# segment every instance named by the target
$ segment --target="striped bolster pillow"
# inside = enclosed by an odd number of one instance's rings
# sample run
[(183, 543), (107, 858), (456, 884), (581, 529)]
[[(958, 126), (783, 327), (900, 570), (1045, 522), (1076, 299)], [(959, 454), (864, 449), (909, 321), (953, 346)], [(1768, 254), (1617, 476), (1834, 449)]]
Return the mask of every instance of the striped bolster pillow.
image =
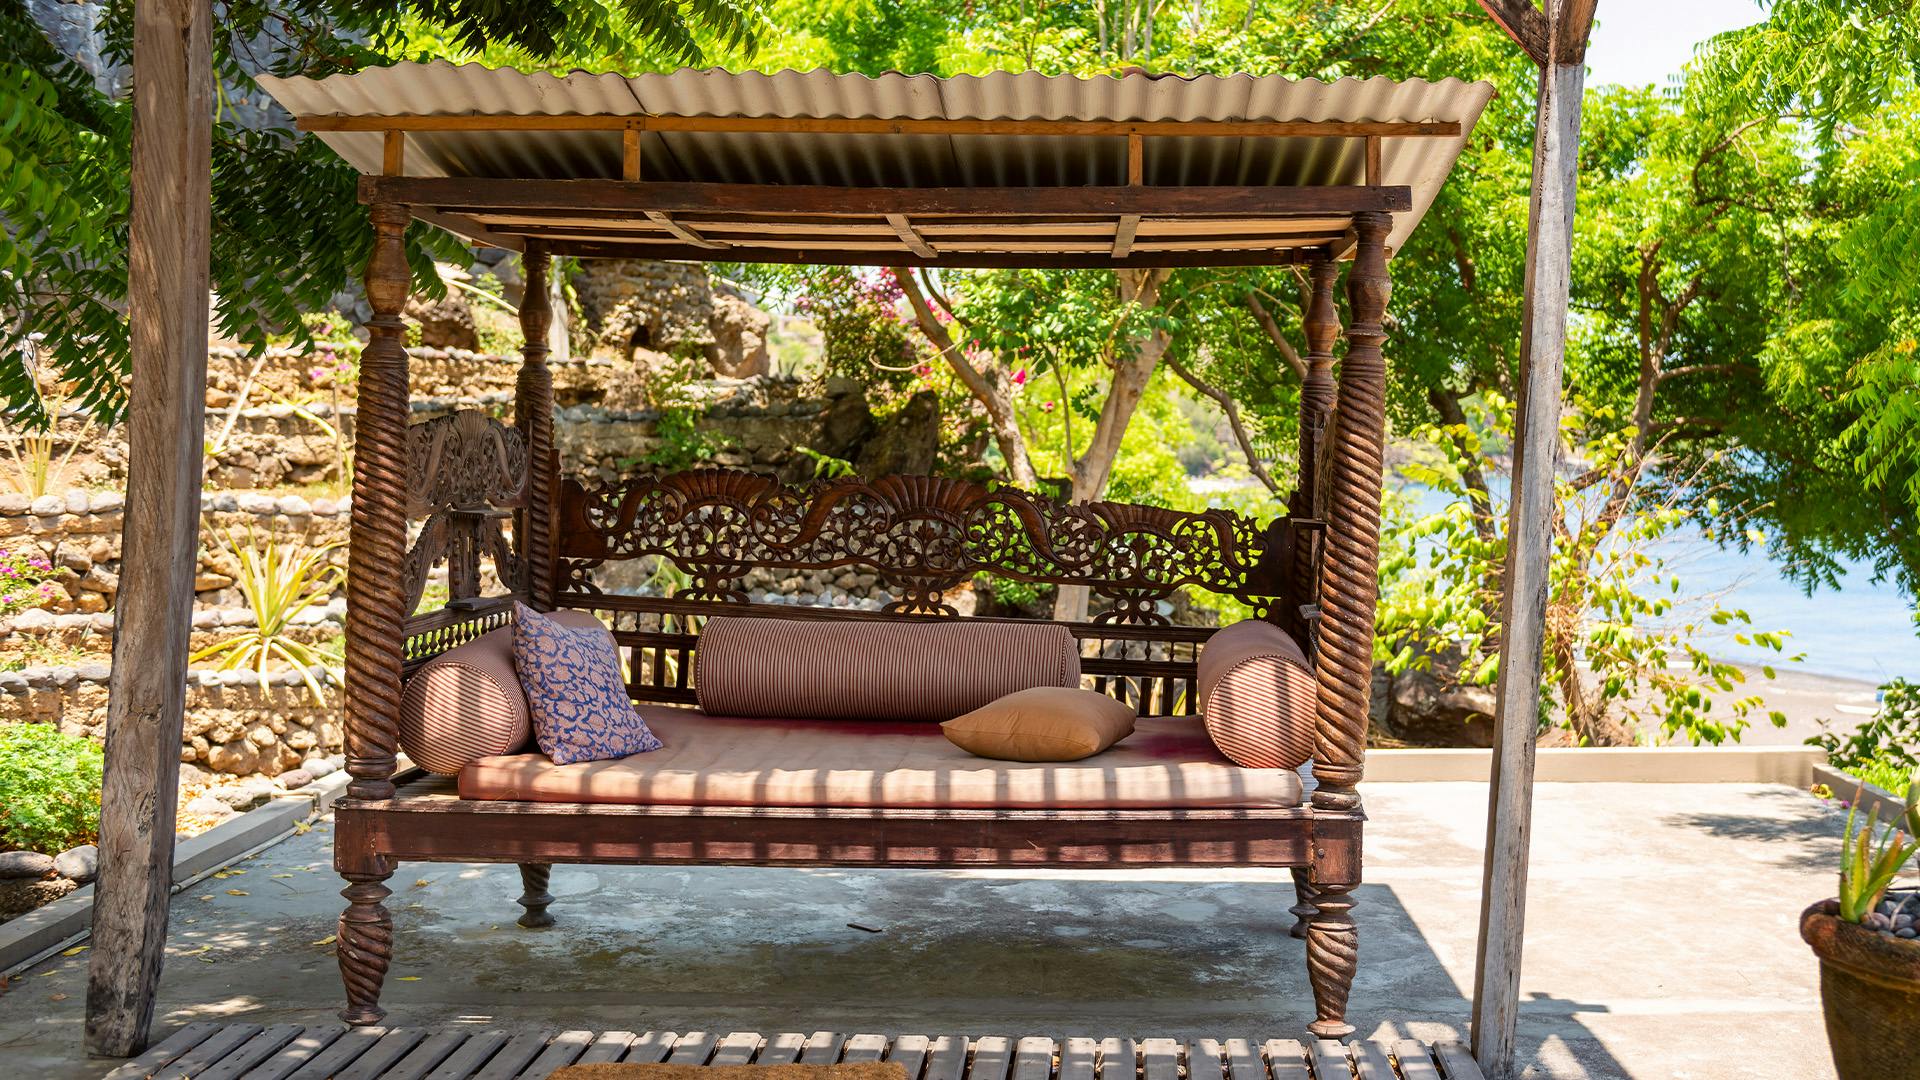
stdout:
[(1078, 687), (1080, 674), (1078, 647), (1066, 627), (1045, 623), (821, 621), (719, 616), (709, 620), (699, 639), (695, 663), (696, 698), (703, 712), (716, 716), (945, 722), (1011, 693), (1037, 686)]
[[(532, 739), (528, 702), (514, 666), (514, 629), (506, 626), (433, 658), (408, 678), (399, 713), (399, 742), (411, 760), (431, 773), (456, 776), (471, 760), (518, 751)], [(587, 612), (560, 611), (550, 614), (555, 621), (572, 628), (605, 627)]]
[(1226, 757), (1242, 767), (1296, 769), (1311, 758), (1315, 745), (1315, 676), (1298, 644), (1286, 631), (1262, 620), (1248, 620), (1219, 630), (1205, 643), (1197, 663), (1198, 705), (1210, 738)]

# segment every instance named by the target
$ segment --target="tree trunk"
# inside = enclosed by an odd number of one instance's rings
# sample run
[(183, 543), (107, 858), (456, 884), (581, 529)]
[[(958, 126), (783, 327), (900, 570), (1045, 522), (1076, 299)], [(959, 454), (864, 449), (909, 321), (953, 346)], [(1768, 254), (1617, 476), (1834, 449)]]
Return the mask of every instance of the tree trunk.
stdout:
[(86, 1047), (93, 1054), (125, 1058), (148, 1044), (165, 946), (172, 878), (177, 790), (200, 506), (208, 329), (212, 91), (211, 12), (205, 0), (140, 0), (134, 11), (134, 94), (128, 294), (133, 386), (128, 415), (129, 471), (108, 711), (97, 883), (87, 992)]
[(1593, 0), (1548, 0), (1544, 15), (1527, 0), (1480, 0), (1540, 65), (1524, 289), (1525, 301), (1513, 484), (1507, 532), (1509, 547), (1502, 613), (1501, 662), (1496, 696), (1495, 735), (1471, 1024), (1473, 1053), (1491, 1080), (1509, 1080), (1514, 1068), (1542, 652), (1546, 627), (1554, 505), (1553, 496), (1569, 297), (1585, 49), (1593, 14)]
[[(1070, 499), (1075, 502), (1093, 501), (1103, 496), (1130, 421), (1159, 363), (1172, 341), (1166, 331), (1159, 329), (1117, 351), (1112, 379), (1087, 449), (1072, 462)], [(1158, 306), (1160, 290), (1171, 273), (1167, 269), (1117, 271), (1122, 303), (1148, 309)], [(1054, 619), (1082, 622), (1087, 618), (1090, 596), (1085, 586), (1061, 586), (1056, 595)]]

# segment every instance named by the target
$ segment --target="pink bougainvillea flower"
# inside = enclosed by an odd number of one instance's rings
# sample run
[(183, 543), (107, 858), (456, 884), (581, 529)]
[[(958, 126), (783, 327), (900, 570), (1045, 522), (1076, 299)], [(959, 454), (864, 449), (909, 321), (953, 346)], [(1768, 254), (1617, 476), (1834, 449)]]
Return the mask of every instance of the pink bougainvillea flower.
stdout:
[(1056, 402), (1052, 401), (1047, 401), (1042, 403), (1041, 408), (1043, 412), (1050, 412), (1054, 410)]
[(930, 378), (934, 372), (931, 364), (923, 363), (914, 368), (914, 373), (922, 378)]
[(1014, 374), (1012, 380), (1015, 386), (1020, 387), (1024, 387), (1029, 380), (1029, 370), (1023, 367), (1017, 370)]

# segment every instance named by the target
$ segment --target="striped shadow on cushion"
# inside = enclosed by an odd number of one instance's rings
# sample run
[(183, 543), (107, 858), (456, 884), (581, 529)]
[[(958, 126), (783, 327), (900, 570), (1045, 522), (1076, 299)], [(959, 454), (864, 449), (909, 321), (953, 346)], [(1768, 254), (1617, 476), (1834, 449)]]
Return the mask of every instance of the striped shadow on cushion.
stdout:
[[(408, 679), (400, 708), (399, 744), (414, 763), (435, 774), (457, 775), (471, 760), (518, 751), (530, 741), (532, 735), (527, 699), (514, 667), (512, 626), (491, 632), (433, 658)], [(606, 628), (591, 613), (559, 610), (548, 617), (575, 629)]]
[(701, 709), (708, 714), (741, 717), (945, 722), (1016, 691), (1038, 686), (1078, 687), (1080, 678), (1078, 646), (1067, 628), (1050, 623), (817, 621), (719, 616), (710, 619), (700, 636), (695, 661), (696, 694)]
[(1243, 767), (1295, 769), (1311, 759), (1315, 746), (1316, 687), (1314, 674), (1298, 644), (1285, 630), (1260, 620), (1248, 620), (1216, 631), (1203, 646), (1197, 665), (1198, 705), (1208, 733), (1219, 750), (1230, 760)]

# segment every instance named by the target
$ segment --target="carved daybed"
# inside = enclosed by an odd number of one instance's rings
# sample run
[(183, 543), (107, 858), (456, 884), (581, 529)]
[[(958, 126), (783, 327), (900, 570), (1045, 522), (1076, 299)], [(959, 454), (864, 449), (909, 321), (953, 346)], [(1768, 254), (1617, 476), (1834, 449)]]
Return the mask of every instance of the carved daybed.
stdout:
[[(1013, 89), (995, 80), (698, 74), (548, 77), (464, 67), (417, 75), (403, 65), (350, 76), (261, 82), (360, 169), (376, 235), (365, 281), (372, 310), (356, 415), (346, 684), (349, 790), (337, 807), (336, 867), (348, 882), (338, 950), (351, 1024), (375, 1024), (393, 940), (386, 882), (404, 860), (515, 862), (523, 869), (525, 926), (549, 924), (548, 870), (562, 862), (874, 866), (1263, 866), (1292, 868), (1316, 1011), (1315, 1034), (1341, 1037), (1358, 952), (1350, 896), (1362, 873), (1360, 780), (1370, 684), (1383, 426), (1387, 260), (1430, 201), (1490, 91), (1482, 84), (1125, 78), (1020, 84), (1057, 97), (1045, 120), (993, 118)], [(1262, 524), (1218, 509), (1197, 515), (1114, 503), (1069, 505), (1031, 493), (925, 477), (849, 479), (796, 488), (754, 474), (711, 470), (584, 485), (555, 451), (547, 295), (554, 254), (766, 262), (1127, 268), (1296, 263), (1305, 286), (1298, 490), (1286, 518)], [(559, 801), (533, 772), (498, 787), (396, 773), (397, 719), (409, 671), (510, 621), (513, 603), (596, 612), (629, 655), (632, 697), (688, 755), (713, 738), (727, 759), (755, 736), (678, 709), (692, 704), (702, 621), (716, 614), (895, 622), (956, 619), (945, 595), (980, 572), (1092, 590), (1095, 621), (1071, 625), (1088, 686), (1135, 706), (1149, 738), (1096, 759), (1087, 799), (892, 801), (883, 770), (863, 798), (803, 786), (715, 805), (659, 778), (628, 778), (627, 803)], [(417, 218), (523, 253), (525, 342), (511, 426), (469, 410), (410, 424), (403, 231)], [(1192, 717), (1202, 628), (1169, 625), (1160, 603), (1182, 587), (1227, 594), (1293, 634), (1311, 658), (1317, 683), (1310, 789), (1284, 770), (1146, 790), (1105, 773), (1222, 767)], [(892, 592), (884, 612), (750, 603), (740, 583), (749, 570), (840, 568), (876, 573)], [(609, 566), (658, 557), (691, 579), (669, 596), (620, 594), (604, 586)], [(922, 760), (926, 735), (869, 729), (820, 735)], [(430, 570), (444, 561), (452, 599), (438, 610), (414, 612)], [(760, 101), (836, 101), (837, 115), (765, 116)], [(1337, 392), (1333, 375), (1343, 260), (1349, 313)], [(362, 115), (383, 99), (428, 115)], [(487, 562), (504, 589), (482, 596)], [(472, 115), (477, 100), (517, 115)]]

